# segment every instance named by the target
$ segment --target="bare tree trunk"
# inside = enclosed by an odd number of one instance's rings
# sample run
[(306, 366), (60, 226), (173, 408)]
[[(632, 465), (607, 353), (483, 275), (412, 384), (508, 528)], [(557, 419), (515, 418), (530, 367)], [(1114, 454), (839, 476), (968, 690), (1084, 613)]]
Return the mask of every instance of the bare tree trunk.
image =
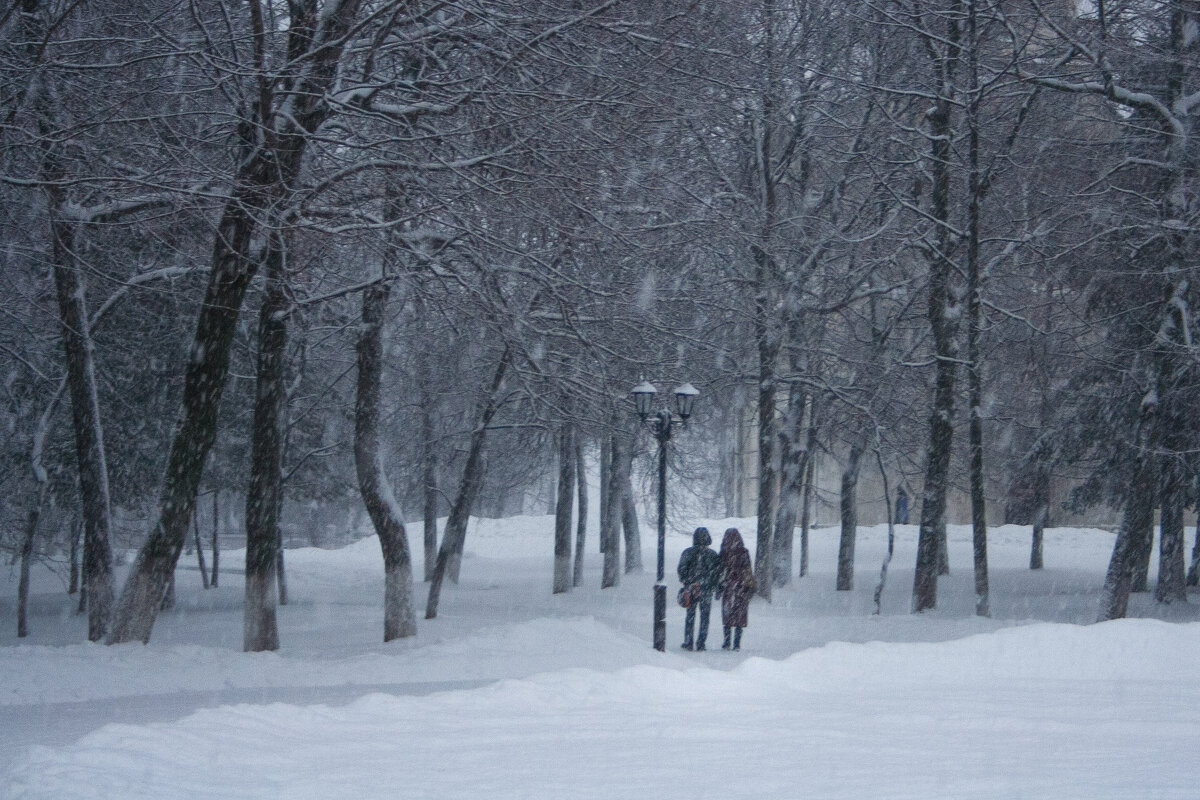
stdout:
[(980, 272), (980, 226), (984, 188), (979, 153), (979, 117), (980, 93), (978, 67), (979, 39), (977, 33), (977, 12), (975, 0), (969, 0), (967, 7), (967, 59), (970, 93), (966, 106), (966, 121), (968, 128), (968, 194), (967, 277), (967, 370), (969, 402), (969, 443), (970, 457), (969, 478), (971, 495), (976, 616), (990, 616), (987, 548), (987, 529), (983, 458), (984, 452), (982, 415), (983, 398), (980, 341), (982, 334), (982, 278)]
[[(285, 541), (282, 525), (286, 496), (284, 482), (291, 473), (287, 476), (281, 475), (281, 485), (277, 495), (276, 526), (276, 584), (278, 605), (287, 606), (289, 599), (285, 560)], [(292, 424), (287, 409), (291, 404), (292, 397), (300, 385), (303, 375), (306, 350), (303, 342), (300, 344), (300, 364), (291, 382), (284, 391), (283, 401), (284, 411), (281, 416), (283, 431), (283, 439), (281, 447), (280, 462), (281, 473), (287, 460)]]
[(1198, 515), (1195, 532), (1195, 538), (1191, 557), (1191, 561), (1186, 578), (1186, 586), (1195, 586), (1200, 585), (1200, 517)]
[(972, 502), (972, 517), (974, 582), (977, 616), (990, 616), (990, 609), (987, 540), (986, 504), (984, 485), (982, 423), (976, 403), (982, 403), (982, 395), (977, 382), (972, 380), (972, 416), (970, 424), (971, 454), (970, 479)]
[(764, 0), (762, 5), (763, 23), (762, 51), (766, 70), (760, 97), (760, 116), (756, 139), (756, 177), (762, 200), (762, 221), (758, 243), (752, 246), (754, 262), (754, 334), (758, 360), (758, 435), (759, 459), (756, 545), (755, 550), (755, 578), (759, 595), (769, 603), (772, 596), (773, 542), (778, 486), (778, 477), (775, 464), (777, 371), (780, 336), (776, 314), (778, 267), (773, 250), (777, 221), (777, 165), (773, 162), (774, 130), (777, 96), (774, 37), (774, 0)]
[(1152, 532), (1157, 478), (1156, 461), (1152, 451), (1157, 438), (1154, 431), (1157, 414), (1153, 404), (1144, 402), (1137, 430), (1137, 445), (1130, 488), (1125, 505), (1121, 527), (1118, 532), (1104, 582), (1099, 619), (1103, 621), (1122, 618), (1126, 615), (1137, 554), (1144, 546), (1145, 539)]
[(427, 356), (421, 355), (422, 393), (421, 426), (423, 516), (424, 582), (430, 582), (436, 564), (437, 544), (438, 494), (437, 477), (437, 457), (434, 439), (434, 417), (433, 398), (428, 388), (429, 374)]
[(936, 361), (935, 390), (931, 409), (914, 584), (912, 608), (915, 613), (937, 606), (937, 580), (944, 564), (940, 554), (944, 532), (946, 504), (953, 426), (957, 350), (952, 277), (950, 219), (952, 116), (955, 105), (953, 98), (948, 96), (958, 55), (959, 19), (951, 18), (946, 21), (947, 54), (935, 58), (943, 86), (928, 115), (930, 152), (929, 163), (932, 178), (931, 193), (931, 215), (937, 224), (931, 244), (927, 314), (930, 324)]
[(499, 406), (499, 393), (512, 358), (511, 350), (506, 347), (497, 366), (486, 398), (478, 414), (476, 428), (472, 434), (459, 491), (449, 514), (430, 585), (425, 618), (430, 619), (436, 618), (441, 588), (452, 554), (457, 552), (461, 558), (470, 513), (482, 484), (483, 473), (481, 464), (487, 429)]
[(811, 523), (812, 502), (815, 476), (816, 454), (815, 450), (817, 430), (815, 422), (810, 425), (807, 443), (808, 454), (804, 474), (804, 487), (801, 512), (801, 536), (799, 577), (807, 576), (809, 569), (809, 535)]
[(176, 602), (176, 576), (173, 570), (167, 585), (161, 604), (161, 610), (166, 611), (173, 609)]
[(1131, 563), (1130, 592), (1135, 593), (1144, 593), (1149, 591), (1149, 572), (1155, 538), (1154, 511), (1155, 506), (1152, 502), (1150, 516), (1145, 518), (1144, 523), (1147, 527), (1136, 537), (1130, 557)]
[(79, 590), (80, 582), (80, 551), (82, 528), (79, 518), (72, 519), (69, 560), (70, 559), (68, 595), (73, 595)]
[(841, 489), (841, 533), (839, 547), (836, 587), (837, 591), (848, 591), (853, 588), (854, 566), (857, 520), (857, 483), (859, 475), (862, 446), (856, 442), (851, 446), (846, 467), (842, 474)]
[(1034, 481), (1034, 512), (1030, 561), (1030, 570), (1044, 569), (1044, 531), (1049, 519), (1049, 474), (1044, 465), (1039, 462), (1037, 466)]
[[(76, 614), (83, 614), (87, 612), (88, 590), (86, 582), (81, 576), (79, 592), (79, 598), (76, 610)], [(86, 560), (86, 543), (85, 541), (83, 546), (84, 552), (83, 556)]]
[[(758, 435), (759, 459), (758, 499), (756, 512), (757, 528), (755, 559), (755, 574), (758, 593), (767, 601), (771, 601), (773, 532), (777, 495), (777, 475), (774, 461), (775, 439), (775, 401), (776, 395), (773, 356), (764, 351), (760, 354), (759, 413), (759, 431)], [(770, 346), (762, 346), (759, 350), (770, 351)], [(762, 332), (763, 337), (770, 338), (773, 334)]]
[(357, 365), (358, 369), (355, 410), (355, 462), (360, 491), (381, 545), (385, 576), (384, 617), (384, 641), (416, 635), (416, 626), (412, 597), (413, 587), (411, 561), (402, 514), (383, 468), (379, 439), (379, 426), (383, 344), (382, 330), (391, 283), (383, 281), (364, 289), (362, 301), (362, 324), (357, 345)]
[(588, 493), (582, 437), (577, 437), (575, 444), (576, 473), (578, 477), (578, 513), (572, 583), (573, 587), (580, 587), (583, 582), (584, 552), (587, 528), (588, 500)]
[(212, 510), (213, 519), (212, 526), (211, 542), (212, 552), (212, 563), (211, 584), (212, 588), (218, 588), (219, 570), (219, 557), (220, 553), (219, 544), (219, 499), (220, 489), (214, 489), (213, 497)]
[(246, 542), (243, 624), (243, 652), (275, 651), (279, 648), (276, 614), (276, 574), (279, 539), (278, 518), (282, 480), (283, 409), (285, 404), (284, 363), (286, 351), (288, 302), (285, 291), (284, 263), (286, 248), (283, 234), (277, 228), (268, 235), (268, 251), (264, 259), (266, 284), (259, 316), (256, 393), (251, 438), (250, 473), (245, 512)]
[(781, 427), (780, 443), (781, 449), (781, 494), (778, 516), (773, 541), (776, 550), (773, 562), (774, 580), (777, 587), (790, 584), (793, 561), (794, 535), (797, 519), (803, 499), (805, 472), (807, 468), (808, 453), (805, 447), (805, 408), (808, 403), (808, 396), (799, 386), (793, 385), (789, 391), (789, 402), (784, 423)]
[(953, 428), (954, 366), (951, 360), (938, 360), (934, 406), (930, 418), (930, 440), (927, 448), (925, 485), (922, 497), (917, 559), (914, 579), (913, 610), (917, 612), (935, 608), (937, 604), (937, 579), (944, 564), (939, 556), (940, 542), (944, 535), (946, 495)]
[(1161, 494), (1160, 541), (1159, 573), (1154, 597), (1159, 603), (1187, 602), (1184, 551), (1184, 523), (1183, 519), (1184, 501), (1181, 478), (1176, 465), (1172, 463), (1165, 466)]
[[(1044, 529), (1051, 524), (1050, 513), (1051, 489), (1051, 463), (1044, 439), (1035, 445), (1034, 460), (1034, 513), (1030, 560), (1030, 570), (1044, 569)], [(1039, 430), (1045, 433), (1052, 425), (1051, 382), (1048, 365), (1049, 361), (1048, 346), (1044, 342), (1038, 357), (1039, 371)], [(1050, 329), (1050, 304), (1047, 303), (1045, 326)]]
[[(462, 560), (464, 555), (466, 520), (464, 520), (463, 536), (454, 541), (449, 556), (445, 572), (445, 578), (450, 580), (453, 584), (458, 584), (460, 580)], [(486, 457), (481, 459), (477, 472), (477, 479), (481, 488), (486, 478)], [(474, 503), (467, 513), (467, 518), (476, 506)]]
[(882, 595), (885, 588), (888, 569), (894, 553), (895, 534), (893, 513), (887, 474), (879, 447), (878, 436), (876, 442), (876, 458), (883, 486), (888, 532), (888, 541), (886, 554), (880, 572), (880, 577), (873, 596), (875, 608), (874, 615), (880, 615)]
[(606, 537), (602, 572), (601, 589), (618, 586), (620, 578), (620, 536), (624, 485), (626, 476), (622, 474), (623, 466), (627, 462), (623, 451), (629, 447), (629, 443), (625, 442), (622, 435), (614, 435), (611, 440), (611, 459), (606, 496), (607, 509), (605, 515), (607, 529), (602, 528), (601, 535)]
[(61, 204), (67, 201), (61, 188), (50, 190), (54, 261), (53, 269), (71, 401), (85, 539), (90, 542), (88, 557), (83, 566), (90, 588), (88, 611), (88, 639), (99, 642), (106, 635), (112, 611), (113, 595), (109, 489), (90, 332), (84, 290), (74, 259), (73, 227), (60, 217)]
[[(39, 137), (40, 173), (44, 183), (50, 227), (52, 276), (55, 288), (67, 381), (71, 402), (80, 497), (86, 547), (82, 569), (90, 590), (88, 609), (88, 640), (100, 641), (107, 634), (113, 610), (113, 588), (110, 534), (110, 498), (86, 294), (77, 259), (76, 224), (66, 213), (68, 202), (66, 177), (57, 142), (64, 138), (56, 128), (54, 91), (49, 74), (44, 74), (30, 94)], [(49, 35), (47, 10), (31, 0), (20, 4), (19, 35), (32, 59), (40, 59), (39, 42)]]
[(631, 474), (633, 453), (631, 444), (624, 452), (628, 462), (622, 466), (623, 483), (621, 493), (621, 526), (624, 532), (625, 556), (625, 573), (642, 572), (644, 567), (639, 523), (633, 496)]
[(278, 603), (282, 606), (288, 604), (288, 592), (285, 565), (284, 543), (283, 538), (282, 529), (277, 526), (278, 538), (276, 553), (276, 582), (278, 593)]
[(622, 526), (624, 533), (625, 555), (625, 573), (643, 572), (644, 567), (640, 534), (640, 527), (631, 488), (627, 485), (622, 494), (621, 510), (622, 514)]
[(950, 574), (950, 566), (948, 558), (948, 549), (947, 522), (946, 515), (944, 512), (941, 520), (940, 520), (937, 531), (937, 550), (938, 576), (945, 576)]
[(42, 509), (47, 494), (48, 482), (43, 482), (38, 492), (37, 499), (27, 518), (26, 527), (19, 551), (19, 570), (17, 616), (17, 636), (22, 639), (28, 635), (27, 613), (31, 565), (36, 534)]
[(608, 498), (610, 489), (612, 466), (612, 435), (601, 435), (599, 474), (599, 529), (598, 542), (599, 552), (603, 554), (606, 550), (611, 533), (611, 522)]
[(745, 503), (745, 454), (744, 450), (746, 435), (745, 407), (739, 402), (736, 411), (738, 415), (737, 421), (736, 440), (734, 451), (734, 463), (733, 474), (735, 482), (734, 493), (734, 507), (727, 515), (735, 517), (742, 517)]
[(201, 540), (198, 516), (198, 514), (193, 514), (193, 534), (197, 555), (198, 565), (202, 578), (202, 585), (205, 590), (210, 589), (210, 582), (205, 561), (203, 544)]
[(571, 587), (571, 527), (575, 488), (575, 455), (572, 431), (570, 424), (564, 424), (558, 435), (558, 463), (559, 467), (555, 516), (553, 594), (566, 593)]
[[(927, 448), (925, 485), (923, 489), (918, 545), (913, 594), (913, 611), (918, 612), (937, 607), (937, 578), (948, 567), (942, 554), (945, 549), (945, 512), (954, 412), (954, 363), (952, 358), (940, 358), (937, 364), (934, 402), (930, 417), (930, 440)], [(942, 341), (943, 348), (952, 353), (954, 348), (950, 342)]]

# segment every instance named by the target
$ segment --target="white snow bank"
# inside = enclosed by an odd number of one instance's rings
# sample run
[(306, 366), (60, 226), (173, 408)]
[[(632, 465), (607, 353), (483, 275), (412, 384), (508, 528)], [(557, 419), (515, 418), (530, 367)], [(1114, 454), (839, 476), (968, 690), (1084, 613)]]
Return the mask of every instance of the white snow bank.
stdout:
[[(424, 646), (399, 644), (396, 653), (367, 653), (344, 658), (317, 659), (269, 653), (241, 653), (224, 648), (194, 646), (150, 647), (137, 644), (114, 646), (82, 644), (57, 647), (32, 646), (0, 648), (0, 706), (49, 704), (134, 696), (249, 688), (369, 685), (493, 680), (581, 666), (612, 670), (638, 663), (662, 663), (664, 658), (648, 647), (645, 641), (617, 632), (591, 618), (551, 618), (501, 625), (479, 633)], [(670, 663), (682, 666), (690, 663), (681, 656), (670, 655)]]
[[(785, 661), (796, 666), (816, 686), (839, 687), (862, 680), (882, 682), (894, 675), (900, 682), (921, 671), (933, 682), (1002, 681), (1025, 680), (1048, 681), (1154, 681), (1173, 677), (1184, 680), (1200, 662), (1200, 623), (1181, 625), (1152, 620), (1118, 620), (1090, 626), (1038, 624), (1003, 629), (935, 645), (916, 643), (883, 643), (849, 644), (836, 642), (791, 656)], [(763, 661), (753, 658), (738, 669), (752, 674)], [(929, 658), (933, 647), (937, 648), (937, 659)]]
[[(471, 690), (416, 697), (371, 694), (345, 706), (240, 706), (203, 710), (170, 724), (104, 726), (68, 748), (35, 747), (0, 780), (5, 797), (40, 798), (407, 798), (698, 798), (1054, 798), (1196, 798), (1192, 750), (1200, 739), (1200, 689), (1192, 677), (1200, 656), (1200, 625), (1128, 621), (1083, 627), (1039, 623), (949, 642), (904, 644), (833, 644), (777, 661), (753, 658), (731, 671), (639, 665), (611, 673), (576, 668)], [(546, 630), (529, 632), (545, 645)], [(602, 632), (582, 625), (587, 638)]]

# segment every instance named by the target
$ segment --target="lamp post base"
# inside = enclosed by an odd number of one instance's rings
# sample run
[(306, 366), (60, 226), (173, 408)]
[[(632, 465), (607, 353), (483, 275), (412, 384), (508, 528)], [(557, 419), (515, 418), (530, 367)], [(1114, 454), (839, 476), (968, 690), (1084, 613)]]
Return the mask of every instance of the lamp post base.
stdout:
[(653, 587), (654, 610), (653, 633), (653, 648), (661, 652), (665, 651), (666, 645), (666, 585), (659, 583)]

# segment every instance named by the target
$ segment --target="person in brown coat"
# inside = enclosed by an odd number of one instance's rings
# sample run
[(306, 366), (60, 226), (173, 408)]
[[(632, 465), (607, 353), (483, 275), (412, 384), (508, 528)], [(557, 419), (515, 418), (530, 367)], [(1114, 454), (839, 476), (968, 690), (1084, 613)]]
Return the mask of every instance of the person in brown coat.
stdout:
[[(724, 629), (723, 649), (739, 650), (743, 628), (748, 625), (748, 606), (755, 589), (753, 568), (749, 553), (737, 529), (731, 527), (725, 531), (719, 554), (720, 569), (719, 592), (722, 602), (722, 618)], [(733, 636), (731, 644), (731, 629)]]

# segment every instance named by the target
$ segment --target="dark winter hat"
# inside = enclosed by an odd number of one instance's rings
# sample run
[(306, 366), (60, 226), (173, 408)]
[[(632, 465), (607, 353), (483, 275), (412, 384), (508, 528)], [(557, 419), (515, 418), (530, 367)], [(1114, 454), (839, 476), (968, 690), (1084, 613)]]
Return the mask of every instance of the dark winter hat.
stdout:
[(693, 536), (693, 544), (696, 546), (709, 546), (712, 542), (712, 538), (707, 528), (702, 526), (695, 529)]

